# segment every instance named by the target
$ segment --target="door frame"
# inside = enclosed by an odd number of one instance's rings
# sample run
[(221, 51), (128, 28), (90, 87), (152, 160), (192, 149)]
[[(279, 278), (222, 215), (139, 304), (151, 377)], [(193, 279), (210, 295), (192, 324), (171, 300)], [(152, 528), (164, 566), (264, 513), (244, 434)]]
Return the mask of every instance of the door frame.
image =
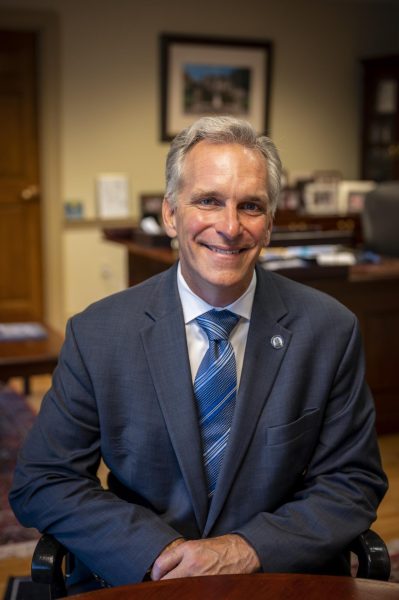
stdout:
[(41, 195), (41, 209), (44, 311), (45, 321), (60, 331), (63, 331), (65, 322), (64, 307), (62, 256), (62, 215), (60, 163), (61, 143), (60, 78), (61, 65), (60, 56), (60, 28), (58, 15), (48, 11), (36, 11), (8, 9), (0, 11), (0, 28), (12, 30), (28, 30), (36, 32), (39, 40), (38, 49), (38, 74), (37, 79), (38, 103), (39, 159)]

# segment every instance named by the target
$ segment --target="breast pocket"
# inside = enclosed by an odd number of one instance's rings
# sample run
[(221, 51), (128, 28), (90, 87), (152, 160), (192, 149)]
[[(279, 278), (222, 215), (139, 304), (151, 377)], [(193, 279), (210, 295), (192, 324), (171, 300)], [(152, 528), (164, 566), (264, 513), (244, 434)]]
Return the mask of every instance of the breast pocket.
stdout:
[(301, 438), (312, 432), (314, 433), (318, 425), (320, 411), (317, 407), (308, 409), (297, 419), (288, 423), (283, 424), (266, 428), (265, 433), (265, 440), (267, 446), (281, 445), (293, 443), (300, 443)]
[(306, 472), (319, 437), (320, 410), (316, 408), (309, 408), (299, 418), (291, 422), (266, 428), (265, 433), (264, 464), (270, 475), (284, 483), (283, 488), (288, 489), (302, 477)]
[(294, 489), (299, 487), (306, 473), (318, 440), (320, 410), (316, 408), (307, 410), (297, 419), (288, 423), (266, 428), (265, 432), (265, 443), (263, 449), (261, 464), (269, 487), (273, 489), (274, 498), (281, 502), (292, 494)]

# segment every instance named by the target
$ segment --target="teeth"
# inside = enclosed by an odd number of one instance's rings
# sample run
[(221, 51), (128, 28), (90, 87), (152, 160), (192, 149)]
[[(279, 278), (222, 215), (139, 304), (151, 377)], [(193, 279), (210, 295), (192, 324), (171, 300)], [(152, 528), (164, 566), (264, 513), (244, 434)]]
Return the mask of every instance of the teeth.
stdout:
[(210, 249), (215, 252), (223, 254), (235, 255), (240, 253), (240, 250), (228, 250), (224, 249), (214, 248), (211, 247)]

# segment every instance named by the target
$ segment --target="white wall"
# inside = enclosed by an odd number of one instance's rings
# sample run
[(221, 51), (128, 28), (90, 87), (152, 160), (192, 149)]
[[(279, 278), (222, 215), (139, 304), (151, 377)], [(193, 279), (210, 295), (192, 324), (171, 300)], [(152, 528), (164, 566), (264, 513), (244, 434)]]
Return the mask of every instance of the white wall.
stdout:
[[(132, 183), (133, 215), (137, 214), (138, 198), (141, 193), (163, 191), (163, 173), (167, 144), (159, 142), (159, 71), (158, 36), (160, 32), (174, 32), (267, 39), (274, 43), (270, 132), (280, 151), (287, 170), (339, 169), (346, 179), (359, 176), (360, 105), (360, 58), (380, 54), (399, 52), (399, 7), (392, 2), (346, 2), (338, 0), (218, 0), (187, 1), (132, 0), (0, 0), (0, 8), (19, 10), (51, 10), (59, 16), (60, 24), (60, 136), (60, 191), (56, 203), (75, 198), (83, 201), (87, 218), (95, 215), (94, 181), (96, 174), (106, 171), (127, 172)], [(63, 314), (65, 318), (91, 301), (123, 286), (126, 276), (123, 252), (101, 241), (99, 233), (89, 228), (76, 231), (67, 229), (62, 232)], [(111, 267), (111, 277), (104, 277), (104, 266)]]
[(127, 280), (127, 254), (122, 245), (103, 241), (101, 231), (94, 228), (81, 229), (81, 228), (66, 230), (63, 235), (64, 273), (65, 304), (68, 316), (80, 310), (95, 300), (125, 288)]

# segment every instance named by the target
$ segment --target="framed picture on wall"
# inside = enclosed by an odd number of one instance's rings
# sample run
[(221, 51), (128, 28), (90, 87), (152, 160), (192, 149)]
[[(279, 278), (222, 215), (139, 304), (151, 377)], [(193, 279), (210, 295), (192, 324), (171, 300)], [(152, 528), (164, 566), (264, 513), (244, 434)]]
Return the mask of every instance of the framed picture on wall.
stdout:
[(268, 133), (269, 124), (272, 48), (271, 42), (259, 40), (247, 40), (232, 38), (219, 38), (166, 34), (160, 35), (161, 99), (161, 141), (169, 141), (181, 130), (202, 116), (227, 114), (248, 120), (259, 133)]

